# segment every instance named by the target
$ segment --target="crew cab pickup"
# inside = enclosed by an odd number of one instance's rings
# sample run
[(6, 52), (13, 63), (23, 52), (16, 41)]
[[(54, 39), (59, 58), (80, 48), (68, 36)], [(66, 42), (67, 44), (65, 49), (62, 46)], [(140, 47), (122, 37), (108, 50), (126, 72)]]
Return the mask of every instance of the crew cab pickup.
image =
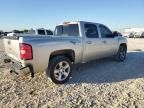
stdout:
[(40, 71), (46, 71), (46, 76), (50, 79), (55, 83), (60, 84), (64, 83), (69, 79), (72, 72), (72, 65), (80, 63), (85, 63), (94, 60), (113, 56), (115, 57), (117, 61), (123, 61), (126, 59), (127, 47), (127, 42), (126, 38), (123, 37), (118, 35), (118, 33), (114, 32), (114, 33), (106, 26), (102, 24), (89, 22), (79, 21), (75, 22), (66, 22), (62, 24), (56, 26), (54, 33), (54, 36), (21, 36), (5, 37), (4, 39), (5, 53), (8, 55), (5, 59), (6, 62), (11, 62), (12, 66), (12, 71), (16, 72), (19, 70), (23, 70), (27, 67), (33, 74)]

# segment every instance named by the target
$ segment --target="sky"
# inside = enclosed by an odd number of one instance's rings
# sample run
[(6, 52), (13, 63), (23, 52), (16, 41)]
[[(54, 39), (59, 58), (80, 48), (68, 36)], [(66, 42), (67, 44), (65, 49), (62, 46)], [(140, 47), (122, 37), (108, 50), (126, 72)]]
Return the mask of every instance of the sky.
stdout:
[(15, 29), (21, 29), (40, 28), (44, 28), (51, 29), (53, 30), (56, 25), (65, 21), (87, 21), (105, 24), (106, 25), (112, 29), (119, 30), (132, 27), (140, 27), (140, 28), (144, 27), (144, 0), (0, 0), (0, 30), (4, 30), (7, 31)]

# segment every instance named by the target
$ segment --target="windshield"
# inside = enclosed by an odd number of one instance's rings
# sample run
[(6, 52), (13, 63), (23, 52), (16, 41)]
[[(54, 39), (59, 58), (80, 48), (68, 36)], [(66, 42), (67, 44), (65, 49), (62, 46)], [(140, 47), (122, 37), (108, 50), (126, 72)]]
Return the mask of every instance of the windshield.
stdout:
[(57, 36), (79, 36), (79, 29), (78, 24), (69, 24), (65, 25), (60, 25), (56, 27), (54, 34)]

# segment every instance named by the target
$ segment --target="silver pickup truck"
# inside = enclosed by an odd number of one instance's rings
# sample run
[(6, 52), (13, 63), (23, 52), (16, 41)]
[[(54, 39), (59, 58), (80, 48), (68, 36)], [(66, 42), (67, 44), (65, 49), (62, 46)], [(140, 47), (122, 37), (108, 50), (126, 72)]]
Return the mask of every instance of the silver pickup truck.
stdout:
[(54, 33), (54, 36), (23, 36), (5, 37), (4, 40), (5, 52), (7, 56), (4, 61), (7, 62), (11, 62), (12, 66), (12, 71), (17, 72), (21, 70), (20, 72), (26, 68), (28, 68), (32, 74), (32, 77), (35, 72), (44, 71), (46, 71), (46, 76), (50, 79), (55, 83), (60, 84), (65, 83), (69, 78), (71, 74), (72, 66), (73, 64), (84, 63), (97, 59), (113, 56), (119, 61), (124, 61), (126, 57), (127, 49), (127, 41), (125, 37), (120, 36), (115, 32), (113, 33), (109, 28), (102, 24), (95, 23), (89, 22), (79, 21), (77, 22), (66, 22), (62, 24), (56, 26)]

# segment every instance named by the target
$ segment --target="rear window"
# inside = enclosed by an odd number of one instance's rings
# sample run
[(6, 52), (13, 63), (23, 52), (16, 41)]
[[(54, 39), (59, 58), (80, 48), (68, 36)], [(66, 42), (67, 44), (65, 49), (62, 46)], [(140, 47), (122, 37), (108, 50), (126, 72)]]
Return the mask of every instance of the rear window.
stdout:
[(45, 30), (38, 30), (38, 34), (41, 35), (45, 35)]
[(78, 24), (69, 24), (65, 25), (61, 25), (56, 27), (54, 34), (57, 36), (79, 36), (79, 29)]

